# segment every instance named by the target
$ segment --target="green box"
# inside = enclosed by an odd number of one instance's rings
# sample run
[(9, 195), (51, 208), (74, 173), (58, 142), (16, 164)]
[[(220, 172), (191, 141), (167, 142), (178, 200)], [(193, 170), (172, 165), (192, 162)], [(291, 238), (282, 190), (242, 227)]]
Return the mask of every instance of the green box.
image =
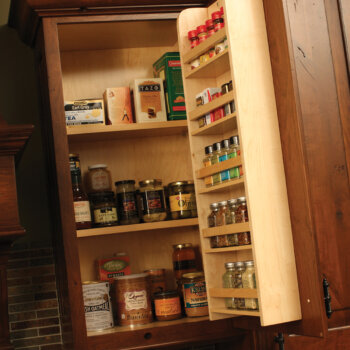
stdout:
[(167, 108), (167, 120), (181, 120), (186, 119), (186, 111), (181, 68), (180, 56), (179, 52), (167, 52), (153, 64), (153, 71), (154, 77), (158, 78), (162, 78), (164, 82), (164, 87), (166, 104)]

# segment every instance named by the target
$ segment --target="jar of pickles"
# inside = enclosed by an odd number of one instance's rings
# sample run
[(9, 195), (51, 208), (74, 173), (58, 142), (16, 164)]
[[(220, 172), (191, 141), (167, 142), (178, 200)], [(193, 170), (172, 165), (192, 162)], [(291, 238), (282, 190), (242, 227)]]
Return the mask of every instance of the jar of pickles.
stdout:
[(247, 222), (249, 221), (248, 214), (247, 206), (246, 201), (246, 197), (239, 197), (237, 200), (237, 206), (235, 212), (235, 223), (242, 223)]
[(178, 181), (169, 184), (168, 187), (170, 210), (172, 219), (182, 219), (194, 217), (197, 217), (197, 211), (193, 181)]
[(142, 211), (142, 220), (145, 222), (150, 222), (161, 221), (165, 220), (167, 216), (164, 189), (162, 185), (162, 180), (156, 179), (149, 180), (144, 180), (139, 182), (140, 187), (139, 190), (142, 200), (141, 199)]
[(124, 180), (116, 182), (115, 181), (118, 212), (118, 216), (120, 220), (120, 224), (124, 225), (125, 224), (137, 224), (140, 220), (138, 214), (136, 194), (135, 187), (135, 180)]

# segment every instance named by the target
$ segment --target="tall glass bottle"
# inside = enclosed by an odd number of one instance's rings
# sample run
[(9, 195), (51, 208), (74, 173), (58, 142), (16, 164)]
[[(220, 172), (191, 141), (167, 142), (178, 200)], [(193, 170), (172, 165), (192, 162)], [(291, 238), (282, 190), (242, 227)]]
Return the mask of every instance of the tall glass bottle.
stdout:
[[(211, 159), (211, 165), (219, 163), (220, 160), (221, 144), (220, 142), (217, 142), (213, 144), (213, 151)], [(212, 174), (213, 181), (213, 185), (216, 185), (221, 183), (221, 174), (220, 172), (213, 175)]]

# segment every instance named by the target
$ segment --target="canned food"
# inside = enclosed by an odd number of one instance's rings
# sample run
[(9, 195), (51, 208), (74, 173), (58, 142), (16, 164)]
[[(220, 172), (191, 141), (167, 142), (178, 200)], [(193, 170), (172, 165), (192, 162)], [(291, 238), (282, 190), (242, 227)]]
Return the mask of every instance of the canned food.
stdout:
[(82, 286), (84, 305), (86, 325), (87, 331), (101, 331), (110, 328), (114, 326), (113, 319), (111, 303), (109, 292), (109, 282), (91, 281), (85, 281)]

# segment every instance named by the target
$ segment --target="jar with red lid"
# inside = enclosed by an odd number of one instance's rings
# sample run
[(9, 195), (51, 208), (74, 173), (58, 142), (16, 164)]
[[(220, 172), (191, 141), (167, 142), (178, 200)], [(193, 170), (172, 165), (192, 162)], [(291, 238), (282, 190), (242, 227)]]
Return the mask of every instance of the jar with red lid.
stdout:
[(207, 36), (209, 37), (215, 33), (215, 28), (214, 23), (212, 19), (209, 19), (205, 22), (207, 31)]
[(188, 38), (190, 42), (191, 48), (193, 48), (199, 44), (199, 38), (198, 40), (197, 30), (192, 30), (188, 32)]
[(199, 43), (200, 43), (206, 40), (207, 38), (207, 29), (206, 25), (201, 25), (197, 27), (197, 33), (199, 41)]
[(214, 24), (214, 28), (215, 32), (219, 30), (224, 27), (224, 20), (223, 15), (221, 11), (217, 11), (212, 13), (212, 19)]

